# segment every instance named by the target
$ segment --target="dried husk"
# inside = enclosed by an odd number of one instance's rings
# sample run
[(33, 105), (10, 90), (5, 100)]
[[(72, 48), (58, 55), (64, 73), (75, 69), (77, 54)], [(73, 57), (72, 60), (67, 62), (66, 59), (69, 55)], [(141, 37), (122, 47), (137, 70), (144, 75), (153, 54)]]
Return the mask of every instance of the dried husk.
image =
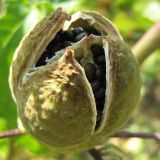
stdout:
[[(11, 91), (17, 105), (19, 117), (27, 131), (42, 142), (51, 146), (58, 152), (65, 152), (69, 151), (74, 152), (79, 152), (90, 148), (95, 145), (103, 143), (109, 136), (120, 129), (125, 124), (132, 114), (139, 99), (141, 82), (138, 65), (131, 51), (126, 45), (118, 32), (112, 23), (97, 13), (93, 12), (78, 12), (71, 17), (61, 10), (63, 9), (58, 9), (56, 12), (45, 18), (41, 21), (24, 37), (16, 51), (13, 60), (10, 71), (10, 79), (9, 77)], [(76, 48), (72, 47), (63, 51), (58, 59), (51, 61), (48, 65), (38, 68), (33, 71), (33, 67), (38, 60), (49, 43), (60, 29), (67, 29), (73, 26), (93, 26), (103, 34), (102, 37), (95, 40), (94, 36), (85, 39), (76, 45), (80, 47), (95, 42), (102, 44), (105, 51), (106, 65), (106, 80), (107, 84), (106, 93), (105, 105), (101, 122), (98, 128), (95, 131), (96, 121), (96, 116), (97, 112), (93, 93), (90, 84), (87, 79), (83, 67), (76, 61), (75, 57), (77, 53)]]

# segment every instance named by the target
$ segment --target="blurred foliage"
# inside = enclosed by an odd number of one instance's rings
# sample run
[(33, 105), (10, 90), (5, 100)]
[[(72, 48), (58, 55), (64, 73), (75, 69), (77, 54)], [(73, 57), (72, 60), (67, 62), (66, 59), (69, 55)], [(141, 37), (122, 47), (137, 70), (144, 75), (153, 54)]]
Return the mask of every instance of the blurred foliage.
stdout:
[[(15, 103), (13, 101), (9, 89), (8, 80), (9, 68), (12, 58), (14, 52), (23, 35), (38, 21), (47, 14), (53, 11), (58, 7), (63, 7), (68, 13), (72, 13), (78, 10), (94, 10), (99, 12), (113, 21), (121, 33), (127, 43), (132, 47), (140, 38), (154, 23), (160, 19), (160, 0), (134, 0), (130, 1), (126, 0), (92, 0), (92, 2), (89, 0), (0, 0), (0, 132), (17, 127), (17, 116)], [(142, 91), (143, 97), (139, 107), (133, 117), (124, 129), (133, 132), (155, 132), (159, 130), (160, 122), (159, 118), (160, 112), (160, 51), (158, 50), (148, 58), (141, 68), (143, 81), (143, 87)], [(0, 139), (0, 160), (54, 160), (52, 150), (47, 148), (39, 143), (29, 135), (25, 135), (10, 139)], [(126, 140), (112, 138), (109, 142), (120, 148), (129, 155), (129, 159), (144, 160), (150, 160), (148, 159), (156, 160), (160, 159), (160, 144), (153, 140), (146, 140), (133, 138)], [(86, 160), (85, 156), (80, 155), (71, 158), (75, 160)], [(113, 160), (116, 158), (110, 158)]]

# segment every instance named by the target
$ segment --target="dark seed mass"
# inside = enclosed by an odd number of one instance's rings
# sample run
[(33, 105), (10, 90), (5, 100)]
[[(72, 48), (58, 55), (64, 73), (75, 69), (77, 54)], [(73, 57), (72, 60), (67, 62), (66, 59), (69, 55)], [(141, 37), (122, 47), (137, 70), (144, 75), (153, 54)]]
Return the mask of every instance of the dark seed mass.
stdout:
[(65, 41), (64, 43), (64, 47), (67, 47), (72, 45), (72, 42), (70, 41)]
[(96, 127), (97, 129), (99, 125), (102, 117), (102, 115), (104, 108), (105, 98), (106, 82), (106, 68), (105, 55), (103, 47), (97, 44), (95, 44), (91, 46), (90, 49), (93, 55), (94, 61), (96, 65), (95, 78), (93, 83), (91, 83), (91, 85), (94, 95), (96, 101), (97, 113), (97, 118)]
[[(105, 68), (103, 68), (102, 64), (101, 66), (99, 65), (96, 70), (96, 78), (100, 80), (104, 78), (103, 77), (105, 76)], [(105, 67), (105, 66), (104, 65), (104, 67)]]
[(74, 39), (74, 35), (72, 31), (68, 30), (70, 31), (66, 31), (62, 32), (62, 33), (61, 35), (63, 39), (72, 41)]
[[(106, 83), (106, 68), (105, 55), (104, 50), (102, 46), (98, 44), (92, 44), (94, 45), (90, 46), (90, 50), (93, 55), (93, 57), (94, 63), (88, 63), (83, 66), (86, 74), (86, 76), (91, 85), (94, 94), (97, 110), (97, 118), (96, 129), (99, 126), (104, 108), (105, 97)], [(92, 27), (88, 28), (76, 27), (74, 27), (69, 30), (65, 31), (61, 31), (61, 30), (57, 33), (55, 37), (50, 43), (47, 47), (42, 55), (36, 64), (36, 67), (46, 65), (46, 61), (56, 55), (54, 53), (65, 48), (72, 45), (72, 43), (79, 42), (82, 38), (91, 34), (99, 36), (102, 34), (99, 31)], [(80, 60), (84, 58), (83, 50), (75, 56), (76, 60), (82, 65)]]
[(95, 35), (100, 36), (101, 34), (99, 31), (92, 27), (91, 28), (87, 28), (86, 30), (88, 34), (91, 34)]
[(92, 34), (97, 35), (101, 35), (101, 33), (94, 28), (93, 27), (85, 29), (86, 28), (78, 27), (73, 27), (75, 28), (71, 28), (71, 30), (64, 31), (60, 30), (56, 35), (54, 39), (50, 42), (46, 49), (46, 50), (39, 59), (35, 66), (38, 67), (44, 65), (46, 65), (46, 60), (49, 59), (55, 55), (55, 51), (56, 52), (65, 48), (72, 45), (71, 43), (74, 43), (79, 41), (85, 36)]
[(95, 91), (95, 98), (98, 99), (102, 98), (104, 96), (105, 92), (105, 88), (101, 87), (96, 93)]
[(105, 55), (100, 55), (102, 56), (97, 57), (96, 62), (98, 64), (102, 64), (100, 65), (105, 64)]
[(92, 45), (90, 49), (93, 54), (93, 55), (95, 59), (95, 61), (97, 57), (103, 55), (104, 55), (104, 51), (103, 47), (99, 46), (101, 45), (95, 44), (93, 45)]
[(72, 29), (72, 31), (75, 37), (83, 32), (82, 28), (78, 27), (76, 27)]
[(95, 81), (91, 83), (91, 85), (93, 92), (95, 92), (99, 89), (101, 85), (99, 81), (97, 80), (95, 80)]
[(53, 41), (53, 42), (52, 46), (54, 43), (58, 43), (62, 41), (62, 38), (60, 34), (57, 34)]
[(95, 65), (91, 63), (87, 63), (84, 67), (87, 78), (89, 81), (89, 82), (93, 81), (95, 77), (95, 73), (96, 69)]

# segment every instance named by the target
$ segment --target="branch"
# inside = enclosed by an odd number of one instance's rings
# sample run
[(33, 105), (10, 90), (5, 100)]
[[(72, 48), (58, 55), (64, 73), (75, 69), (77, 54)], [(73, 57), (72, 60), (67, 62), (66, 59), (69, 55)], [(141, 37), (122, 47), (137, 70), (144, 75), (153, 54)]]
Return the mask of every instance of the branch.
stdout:
[(16, 129), (13, 129), (0, 133), (0, 138), (8, 138), (22, 135), (26, 133), (26, 131), (24, 130)]
[[(111, 136), (111, 137), (120, 138), (132, 138), (134, 137), (139, 138), (144, 138), (144, 139), (148, 138), (153, 139), (160, 140), (160, 133), (132, 133), (124, 131), (120, 131), (122, 132), (118, 132)], [(0, 134), (0, 138), (8, 138), (16, 136), (18, 136), (26, 134), (26, 131), (24, 130), (16, 129), (12, 129), (10, 130), (9, 130), (5, 132), (1, 132)]]
[(133, 137), (137, 138), (152, 139), (160, 140), (160, 133), (133, 133), (122, 131), (123, 132), (118, 132), (116, 133), (112, 136), (111, 137), (126, 138), (135, 138)]
[(151, 27), (137, 43), (133, 46), (132, 50), (140, 65), (141, 64), (142, 64), (145, 59), (150, 55), (158, 48), (160, 47), (160, 21), (158, 22)]

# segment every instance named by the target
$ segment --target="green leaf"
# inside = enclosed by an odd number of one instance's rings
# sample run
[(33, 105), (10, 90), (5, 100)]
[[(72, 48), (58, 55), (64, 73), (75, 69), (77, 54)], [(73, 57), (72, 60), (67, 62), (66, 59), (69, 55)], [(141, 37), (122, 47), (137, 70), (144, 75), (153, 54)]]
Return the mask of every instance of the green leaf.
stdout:
[(16, 122), (17, 116), (15, 104), (12, 99), (10, 91), (8, 82), (9, 70), (11, 59), (16, 48), (23, 34), (22, 29), (22, 22), (26, 16), (28, 12), (27, 13), (26, 8), (25, 6), (23, 11), (20, 6), (20, 4), (24, 2), (18, 3), (14, 3), (11, 1), (6, 1), (6, 13), (0, 20), (1, 27), (0, 28), (0, 76), (1, 74), (0, 83), (0, 117), (2, 117), (6, 118), (8, 123), (7, 126), (10, 127), (14, 127), (16, 126)]

